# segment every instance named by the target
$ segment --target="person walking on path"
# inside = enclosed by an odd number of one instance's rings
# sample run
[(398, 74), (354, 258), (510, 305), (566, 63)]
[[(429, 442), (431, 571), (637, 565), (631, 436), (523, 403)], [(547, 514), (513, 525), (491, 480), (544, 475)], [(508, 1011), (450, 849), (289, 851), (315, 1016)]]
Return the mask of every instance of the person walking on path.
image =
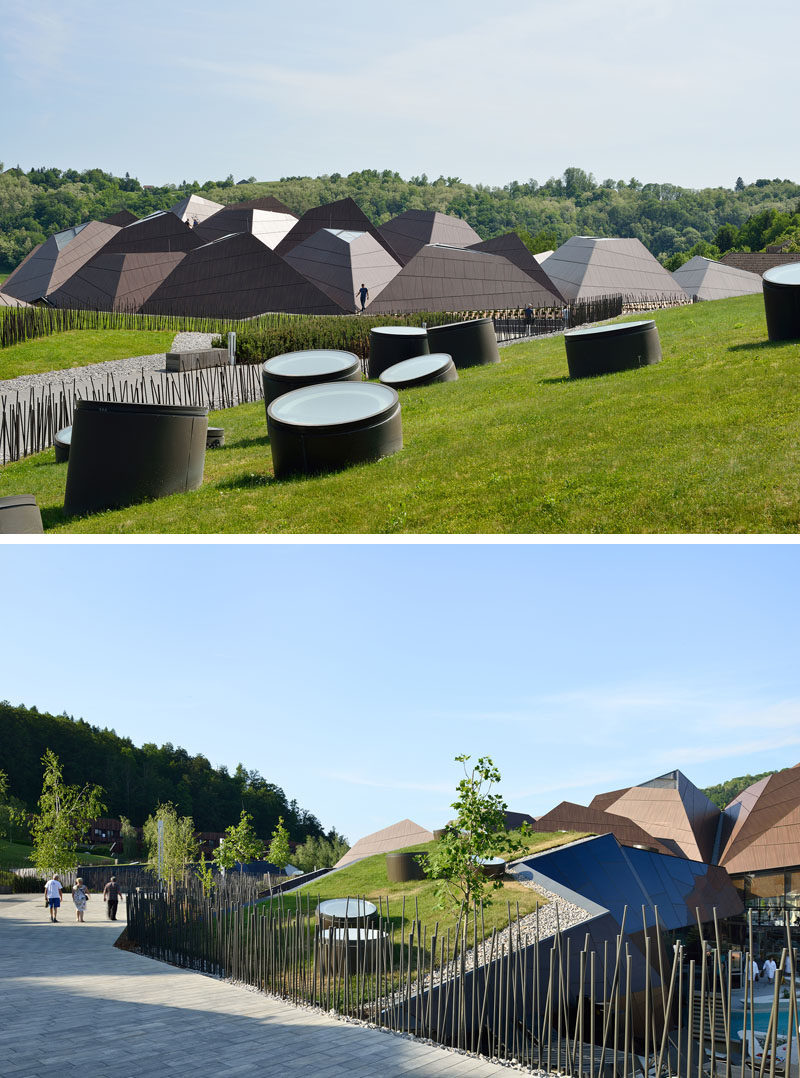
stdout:
[(116, 920), (117, 910), (120, 892), (115, 876), (111, 876), (110, 880), (105, 886), (103, 893), (103, 899), (107, 904), (107, 917), (111, 920)]
[(529, 301), (524, 310), (525, 335), (532, 335), (533, 308), (532, 303)]
[(78, 923), (84, 923), (84, 913), (89, 897), (88, 889), (81, 878), (77, 878), (72, 893), (73, 900), (76, 910), (76, 919)]
[(54, 873), (52, 877), (45, 883), (45, 895), (50, 912), (50, 916), (51, 922), (58, 923), (58, 908), (60, 907), (62, 894), (62, 886), (59, 880), (58, 875)]
[(363, 281), (360, 287), (356, 294), (356, 298), (360, 300), (362, 313), (364, 312), (366, 303), (369, 296), (368, 290)]
[(763, 965), (763, 971), (766, 977), (768, 984), (773, 984), (777, 968), (777, 965), (771, 957), (768, 957)]

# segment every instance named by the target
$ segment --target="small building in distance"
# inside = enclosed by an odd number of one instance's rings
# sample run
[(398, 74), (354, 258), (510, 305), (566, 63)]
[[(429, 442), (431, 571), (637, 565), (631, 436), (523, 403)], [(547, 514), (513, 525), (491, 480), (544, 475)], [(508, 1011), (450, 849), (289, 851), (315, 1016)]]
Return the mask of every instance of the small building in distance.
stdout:
[(645, 302), (663, 299), (673, 302), (688, 302), (689, 298), (668, 272), (637, 238), (604, 238), (574, 235), (543, 262), (542, 268), (558, 292), (569, 302), (609, 295), (622, 295), (631, 300)]
[(697, 255), (673, 272), (673, 277), (682, 289), (691, 297), (702, 301), (706, 301), (762, 292), (762, 280), (760, 276), (745, 270)]

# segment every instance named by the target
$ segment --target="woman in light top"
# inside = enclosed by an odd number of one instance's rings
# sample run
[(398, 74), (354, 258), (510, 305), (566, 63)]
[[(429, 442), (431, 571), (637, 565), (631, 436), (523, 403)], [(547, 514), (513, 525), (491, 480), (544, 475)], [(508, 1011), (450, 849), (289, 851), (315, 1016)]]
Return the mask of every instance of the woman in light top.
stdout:
[(77, 878), (72, 893), (73, 901), (76, 908), (76, 920), (80, 923), (84, 923), (84, 913), (88, 901), (89, 895), (88, 889), (81, 878)]

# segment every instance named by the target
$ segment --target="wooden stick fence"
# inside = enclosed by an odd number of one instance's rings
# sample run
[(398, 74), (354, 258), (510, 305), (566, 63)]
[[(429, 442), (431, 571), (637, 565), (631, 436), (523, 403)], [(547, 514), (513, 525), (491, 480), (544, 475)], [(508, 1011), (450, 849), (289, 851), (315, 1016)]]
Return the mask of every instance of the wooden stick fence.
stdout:
[(347, 929), (324, 928), (310, 894), (257, 903), (246, 885), (223, 887), (208, 897), (193, 884), (172, 894), (163, 891), (131, 893), (128, 902), (128, 941), (153, 958), (246, 984), (296, 1004), (309, 1005), (439, 1043), (517, 1063), (531, 1071), (557, 1072), (575, 1078), (733, 1078), (772, 1078), (786, 1071), (800, 1033), (795, 992), (789, 991), (787, 1036), (778, 1037), (780, 989), (794, 985), (796, 956), (788, 936), (775, 985), (763, 1054), (747, 1053), (732, 1024), (732, 1010), (741, 995), (741, 1027), (752, 1034), (755, 1007), (750, 949), (742, 955), (745, 975), (741, 988), (733, 989), (732, 953), (723, 954), (716, 917), (707, 939), (700, 924), (701, 959), (689, 958), (680, 942), (668, 949), (655, 910), (634, 948), (623, 923), (615, 940), (596, 950), (581, 927), (544, 938), (522, 930), (509, 905), (507, 930), (485, 935), (481, 908), (460, 916), (455, 929), (425, 926), (403, 900), (378, 899), (377, 917), (367, 921), (358, 916)]

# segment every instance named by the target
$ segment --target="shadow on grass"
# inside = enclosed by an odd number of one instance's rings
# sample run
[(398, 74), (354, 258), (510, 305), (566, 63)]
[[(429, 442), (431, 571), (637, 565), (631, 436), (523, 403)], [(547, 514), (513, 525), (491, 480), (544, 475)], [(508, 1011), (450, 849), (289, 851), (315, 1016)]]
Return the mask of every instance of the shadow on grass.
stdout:
[(76, 518), (68, 516), (64, 511), (62, 507), (45, 507), (40, 509), (43, 526), (46, 531)]
[(269, 446), (270, 442), (268, 435), (241, 439), (234, 441), (226, 442), (225, 445), (214, 450), (215, 452), (219, 451), (224, 452), (233, 449), (238, 449), (262, 446)]
[(215, 485), (215, 489), (222, 491), (229, 491), (252, 489), (277, 485), (279, 482), (274, 476), (267, 474), (246, 473), (220, 482)]
[(573, 381), (568, 374), (563, 376), (546, 378), (539, 380), (538, 384), (543, 385), (555, 385)]
[(779, 341), (772, 341), (766, 340), (755, 343), (744, 343), (728, 346), (728, 351), (732, 352), (760, 350), (764, 349), (768, 350), (782, 347), (788, 345), (796, 344), (798, 342), (789, 340)]

